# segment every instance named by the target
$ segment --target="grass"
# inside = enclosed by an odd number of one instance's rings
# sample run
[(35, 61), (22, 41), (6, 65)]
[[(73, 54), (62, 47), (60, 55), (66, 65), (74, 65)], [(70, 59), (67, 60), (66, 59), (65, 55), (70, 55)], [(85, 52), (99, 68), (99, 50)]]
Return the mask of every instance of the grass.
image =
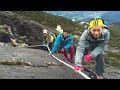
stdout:
[(117, 68), (120, 68), (120, 53), (108, 51), (108, 60), (109, 64)]
[(119, 25), (115, 25), (110, 27), (110, 32), (111, 36), (110, 39), (109, 46), (115, 48), (113, 47), (117, 47), (117, 49), (120, 49), (120, 33), (119, 29), (120, 31), (120, 26)]

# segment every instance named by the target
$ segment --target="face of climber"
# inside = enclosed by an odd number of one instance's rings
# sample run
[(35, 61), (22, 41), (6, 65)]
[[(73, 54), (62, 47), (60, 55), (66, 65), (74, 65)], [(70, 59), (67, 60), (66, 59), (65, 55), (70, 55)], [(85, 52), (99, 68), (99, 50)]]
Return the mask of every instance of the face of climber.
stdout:
[(94, 27), (90, 28), (90, 31), (93, 37), (95, 38), (99, 38), (102, 33), (103, 29), (103, 27), (101, 26), (92, 26)]
[(45, 36), (46, 36), (49, 34), (47, 33), (42, 34)]
[(68, 32), (63, 32), (63, 36), (66, 38), (69, 34)]

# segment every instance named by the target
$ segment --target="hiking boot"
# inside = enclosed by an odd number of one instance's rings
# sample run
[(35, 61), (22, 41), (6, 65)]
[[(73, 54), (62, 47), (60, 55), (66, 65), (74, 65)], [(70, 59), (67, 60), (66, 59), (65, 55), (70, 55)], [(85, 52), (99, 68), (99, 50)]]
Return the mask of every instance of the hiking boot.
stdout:
[(103, 79), (103, 76), (97, 75), (97, 79)]
[(97, 79), (97, 77), (95, 73), (91, 72), (90, 72), (88, 76), (92, 79)]
[(68, 60), (73, 64), (75, 63), (75, 60), (73, 59)]

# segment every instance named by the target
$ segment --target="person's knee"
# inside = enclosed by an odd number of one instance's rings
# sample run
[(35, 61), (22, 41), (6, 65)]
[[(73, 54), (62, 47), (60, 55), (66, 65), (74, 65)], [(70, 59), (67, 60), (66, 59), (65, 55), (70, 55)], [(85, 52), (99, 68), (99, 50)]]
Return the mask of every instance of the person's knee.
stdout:
[(69, 49), (71, 50), (69, 51), (74, 51), (74, 47), (72, 46), (71, 45)]
[(96, 58), (95, 56), (95, 61), (103, 60), (104, 58), (104, 53), (100, 53)]
[(99, 56), (102, 57), (104, 56), (104, 53), (100, 53)]
[(73, 49), (73, 46), (71, 44), (70, 48)]

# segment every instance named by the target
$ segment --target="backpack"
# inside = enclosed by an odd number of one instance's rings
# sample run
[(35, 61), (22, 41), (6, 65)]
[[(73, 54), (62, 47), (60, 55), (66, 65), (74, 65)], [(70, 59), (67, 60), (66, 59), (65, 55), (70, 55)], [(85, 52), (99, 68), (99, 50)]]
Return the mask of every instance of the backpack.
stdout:
[(57, 36), (53, 33), (51, 33), (49, 34), (50, 38), (50, 43), (53, 43), (55, 41), (56, 37)]

